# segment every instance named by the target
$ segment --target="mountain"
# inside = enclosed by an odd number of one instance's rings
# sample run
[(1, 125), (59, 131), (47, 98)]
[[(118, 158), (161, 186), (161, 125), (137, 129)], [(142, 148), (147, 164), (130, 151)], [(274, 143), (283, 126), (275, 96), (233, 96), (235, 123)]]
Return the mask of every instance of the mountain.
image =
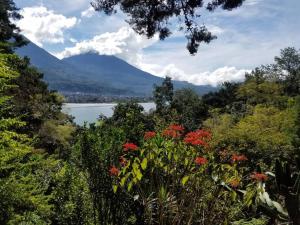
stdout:
[[(74, 93), (99, 95), (108, 96), (125, 96), (140, 97), (151, 96), (154, 84), (161, 84), (163, 79), (141, 70), (114, 56), (100, 55), (94, 53), (90, 53), (74, 56), (60, 60), (38, 46), (31, 42), (28, 45), (17, 50), (16, 53), (23, 57), (27, 56), (31, 59), (31, 63), (39, 69), (44, 75), (44, 80), (49, 84), (49, 88), (56, 90), (66, 95)], [(186, 87), (192, 88), (200, 94), (206, 93), (214, 89), (212, 86), (196, 86), (186, 82), (178, 81), (173, 81), (176, 89)]]

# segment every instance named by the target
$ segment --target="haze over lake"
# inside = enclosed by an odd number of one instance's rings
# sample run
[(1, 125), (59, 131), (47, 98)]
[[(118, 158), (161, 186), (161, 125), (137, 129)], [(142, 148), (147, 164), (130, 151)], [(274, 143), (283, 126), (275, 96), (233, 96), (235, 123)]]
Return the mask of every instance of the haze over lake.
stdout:
[[(118, 104), (114, 103), (68, 103), (63, 105), (63, 112), (73, 116), (74, 118), (75, 123), (79, 125), (84, 125), (84, 122), (91, 123), (92, 123), (96, 122), (99, 117), (99, 115), (103, 115), (107, 117), (111, 117), (113, 115), (113, 111), (114, 107)], [(151, 109), (155, 109), (155, 105), (152, 101), (148, 103), (139, 103), (140, 105), (144, 107), (144, 112), (149, 112)]]

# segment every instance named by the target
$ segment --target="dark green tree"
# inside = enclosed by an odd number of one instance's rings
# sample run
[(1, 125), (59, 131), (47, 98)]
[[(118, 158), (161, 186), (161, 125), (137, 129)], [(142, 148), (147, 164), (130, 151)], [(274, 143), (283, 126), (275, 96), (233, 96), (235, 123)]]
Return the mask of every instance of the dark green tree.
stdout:
[(229, 106), (235, 102), (238, 101), (236, 94), (237, 91), (240, 84), (236, 83), (226, 82), (224, 82), (221, 86), (219, 90), (215, 92), (211, 92), (207, 94), (203, 95), (203, 97), (202, 98), (204, 103), (211, 107), (216, 108), (224, 108), (224, 111), (226, 106)]
[(11, 0), (0, 0), (0, 52), (12, 53), (13, 48), (22, 46), (26, 43), (23, 37), (19, 34), (20, 30), (12, 21), (13, 20), (18, 20), (22, 17), (21, 16), (18, 12), (19, 9), (15, 6), (15, 3)]
[(208, 115), (208, 108), (202, 101), (200, 96), (198, 96), (196, 92), (191, 89), (183, 89), (175, 91), (173, 99), (171, 105), (173, 109), (175, 109), (178, 115), (178, 123), (182, 125), (188, 130), (194, 130), (200, 127), (202, 122), (202, 121), (206, 119)]
[(164, 1), (158, 0), (145, 1), (135, 0), (93, 0), (92, 5), (97, 11), (103, 11), (107, 14), (111, 14), (115, 12), (118, 7), (126, 14), (129, 16), (128, 22), (135, 31), (139, 34), (145, 35), (150, 38), (158, 33), (161, 40), (163, 40), (171, 34), (172, 25), (170, 21), (174, 18), (178, 18), (179, 23), (180, 25), (179, 30), (183, 30), (188, 41), (187, 47), (190, 53), (194, 55), (197, 51), (199, 46), (202, 42), (208, 43), (216, 37), (212, 35), (204, 25), (200, 26), (196, 22), (200, 15), (200, 9), (204, 7), (211, 12), (220, 7), (225, 10), (231, 10), (240, 6), (244, 0), (212, 0), (208, 1), (200, 0), (168, 0)]
[(173, 99), (174, 92), (173, 88), (174, 89), (172, 81), (170, 77), (166, 77), (163, 82), (161, 86), (159, 86), (155, 85), (154, 88), (153, 93), (154, 101), (156, 105), (156, 109), (159, 114), (162, 114), (166, 112), (170, 107), (171, 103)]
[(113, 116), (106, 121), (109, 124), (115, 127), (121, 128), (124, 131), (127, 141), (131, 141), (137, 143), (139, 143), (143, 136), (145, 132), (146, 131), (153, 130), (154, 128), (154, 123), (151, 118), (151, 117), (144, 114), (144, 108), (140, 105), (137, 103), (132, 101), (132, 102), (118, 104), (114, 109), (114, 111)]

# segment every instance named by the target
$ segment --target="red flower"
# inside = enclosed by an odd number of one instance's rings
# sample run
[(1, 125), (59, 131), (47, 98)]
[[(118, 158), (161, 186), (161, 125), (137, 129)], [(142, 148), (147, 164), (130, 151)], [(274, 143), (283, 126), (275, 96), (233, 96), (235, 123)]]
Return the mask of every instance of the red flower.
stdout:
[(156, 133), (152, 131), (148, 131), (150, 132), (146, 132), (144, 136), (145, 141), (146, 140), (154, 138), (156, 135)]
[(119, 172), (119, 169), (114, 166), (111, 166), (110, 171), (109, 169), (110, 176), (118, 176)]
[(134, 151), (138, 149), (138, 146), (132, 143), (126, 143), (123, 145), (124, 151), (129, 151), (130, 150)]
[(174, 124), (170, 125), (166, 130), (164, 130), (162, 135), (168, 137), (172, 138), (176, 138), (181, 136), (181, 132), (185, 130), (184, 129), (183, 126)]
[(181, 135), (179, 133), (174, 130), (171, 130), (167, 129), (163, 131), (162, 135), (166, 137), (175, 138), (179, 137)]
[(196, 130), (198, 131), (191, 132), (189, 133), (185, 136), (184, 141), (187, 144), (191, 144), (197, 146), (206, 146), (208, 145), (206, 141), (207, 139), (208, 141), (211, 137), (211, 135), (208, 131), (200, 130)]
[(122, 155), (119, 159), (119, 161), (122, 167), (125, 167), (127, 165), (127, 161), (125, 157), (123, 156)]
[(241, 155), (233, 154), (231, 158), (232, 162), (247, 161), (248, 159), (245, 155)]
[(202, 157), (196, 157), (195, 162), (197, 165), (203, 165), (207, 163), (208, 161), (206, 158)]
[(232, 180), (229, 182), (229, 185), (233, 188), (237, 188), (239, 186), (240, 182), (236, 179)]
[(258, 173), (256, 172), (252, 174), (251, 177), (253, 179), (257, 181), (259, 181), (263, 182), (267, 180), (268, 179), (267, 175), (266, 175), (262, 173)]
[(183, 126), (175, 124), (171, 124), (168, 128), (169, 130), (180, 131), (178, 132), (184, 131), (184, 130)]

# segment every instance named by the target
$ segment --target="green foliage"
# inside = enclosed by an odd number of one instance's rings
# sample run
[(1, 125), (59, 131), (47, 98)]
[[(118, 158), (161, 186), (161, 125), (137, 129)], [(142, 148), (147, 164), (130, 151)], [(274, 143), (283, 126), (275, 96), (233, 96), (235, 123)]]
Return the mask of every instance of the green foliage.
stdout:
[(35, 223), (42, 224), (48, 224), (52, 206), (49, 203), (52, 195), (46, 193), (50, 187), (51, 177), (51, 171), (57, 171), (58, 161), (51, 158), (45, 158), (42, 152), (35, 150), (30, 146), (31, 140), (27, 135), (19, 133), (18, 130), (26, 124), (17, 118), (9, 117), (8, 112), (10, 108), (6, 104), (12, 100), (11, 96), (5, 95), (6, 91), (16, 88), (11, 81), (17, 77), (17, 72), (10, 66), (9, 61), (15, 56), (0, 54), (0, 79), (1, 87), (0, 98), (5, 100), (0, 103), (1, 108), (0, 117), (0, 196), (0, 204), (1, 208), (0, 215), (0, 224), (20, 224), (24, 223), (31, 224)]
[(19, 33), (19, 28), (11, 21), (13, 20), (17, 20), (21, 18), (21, 16), (18, 12), (18, 8), (16, 7), (14, 2), (11, 0), (1, 0), (0, 3), (0, 22), (1, 26), (0, 39), (0, 53), (10, 53), (12, 52), (12, 48), (17, 47), (19, 47), (25, 44), (25, 42), (23, 38)]
[(163, 115), (163, 114), (167, 113), (173, 99), (173, 94), (174, 96), (173, 89), (173, 85), (170, 77), (166, 77), (161, 86), (156, 86), (155, 84), (153, 94), (155, 105), (156, 103), (156, 110), (159, 114)]
[(144, 110), (142, 106), (135, 102), (130, 102), (126, 103), (120, 103), (114, 108), (114, 112), (111, 118), (107, 119), (106, 122), (107, 123), (111, 125), (119, 128), (123, 130), (125, 135), (125, 138), (129, 141), (131, 141), (137, 143), (139, 142), (145, 131), (154, 129), (153, 128), (154, 124), (153, 119), (143, 113)]
[(273, 160), (277, 157), (282, 157), (289, 158), (294, 149), (292, 144), (295, 131), (296, 121), (295, 112), (293, 107), (285, 110), (280, 110), (274, 107), (267, 107), (258, 105), (253, 109), (253, 113), (245, 117), (236, 123), (233, 117), (227, 114), (218, 116), (215, 116), (215, 118), (209, 119), (203, 124), (214, 132), (214, 138), (213, 142), (216, 147), (221, 146), (226, 147), (246, 153), (254, 160), (258, 160), (270, 163)]
[[(127, 192), (144, 207), (144, 213), (143, 218), (146, 224), (223, 224), (224, 220), (228, 223), (235, 220), (241, 213), (242, 209), (245, 205), (237, 190), (231, 187), (231, 182), (237, 180), (239, 187), (246, 186), (246, 181), (242, 181), (244, 168), (236, 164), (231, 164), (227, 162), (219, 163), (219, 157), (212, 149), (208, 148), (191, 146), (178, 139), (167, 139), (158, 134), (152, 139), (147, 141), (136, 151), (125, 153), (127, 163), (122, 167), (118, 177), (115, 181), (115, 192)], [(197, 165), (195, 161), (197, 156), (205, 157), (209, 162)]]
[(226, 110), (227, 112), (226, 107), (230, 107), (230, 106), (232, 103), (237, 101), (237, 98), (236, 93), (239, 86), (239, 84), (235, 83), (226, 82), (222, 84), (220, 88), (217, 92), (211, 92), (207, 94), (205, 94), (202, 98), (204, 103), (211, 107), (216, 108), (222, 108), (225, 113)]
[(237, 91), (237, 96), (248, 104), (253, 105), (261, 104), (270, 105), (283, 106), (287, 99), (284, 95), (284, 85), (270, 81), (265, 78), (261, 71), (256, 70), (249, 74), (246, 75), (247, 79), (246, 79), (245, 83), (240, 86)]
[(120, 129), (104, 124), (100, 126), (93, 126), (90, 128), (83, 131), (75, 148), (76, 154), (74, 157), (82, 170), (82, 172), (88, 177), (88, 185), (91, 195), (93, 210), (93, 224), (126, 224), (128, 223), (127, 219), (134, 215), (131, 210), (135, 202), (130, 201), (128, 196), (122, 193), (114, 194), (112, 186), (112, 180), (108, 173), (109, 168), (113, 165), (116, 165), (119, 161), (122, 145), (125, 141), (125, 133)]
[(174, 96), (171, 103), (171, 107), (176, 110), (178, 116), (176, 122), (177, 122), (190, 130), (194, 130), (200, 127), (202, 122), (208, 115), (207, 108), (201, 100), (200, 96), (197, 95), (193, 90), (189, 89), (184, 89), (176, 91), (175, 90)]

